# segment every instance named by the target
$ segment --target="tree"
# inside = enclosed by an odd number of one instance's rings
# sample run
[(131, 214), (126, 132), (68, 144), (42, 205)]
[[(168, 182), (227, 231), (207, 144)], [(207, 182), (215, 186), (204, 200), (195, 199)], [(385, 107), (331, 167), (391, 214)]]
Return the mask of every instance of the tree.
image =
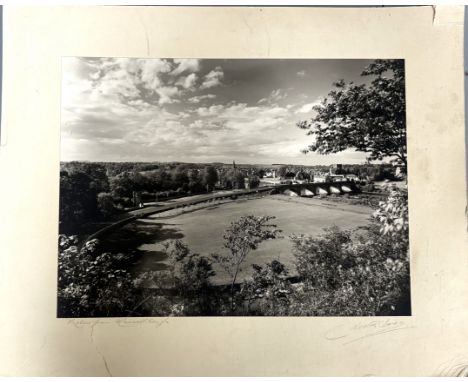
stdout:
[(236, 189), (241, 189), (245, 188), (245, 177), (244, 173), (238, 170), (230, 169), (221, 177), (221, 181), (223, 185), (224, 188), (229, 189), (229, 188)]
[(188, 187), (190, 192), (193, 193), (198, 193), (203, 192), (204, 188), (203, 186), (201, 177), (196, 169), (192, 169), (191, 171), (190, 169), (188, 176), (189, 176), (189, 180)]
[(286, 166), (282, 166), (278, 169), (278, 173), (279, 177), (284, 178), (286, 175), (288, 171), (288, 168)]
[(232, 182), (233, 188), (238, 189), (244, 189), (245, 187), (245, 175), (241, 172), (235, 172), (232, 177)]
[(185, 165), (181, 165), (177, 166), (173, 174), (174, 189), (182, 188), (183, 190), (188, 189), (189, 180), (187, 168)]
[(180, 308), (182, 314), (187, 315), (196, 315), (205, 314), (210, 311), (209, 291), (211, 287), (210, 277), (215, 276), (210, 259), (192, 252), (185, 243), (179, 240), (167, 242), (164, 249), (169, 261), (169, 282), (177, 292), (182, 301)]
[(106, 167), (104, 165), (96, 163), (80, 162), (65, 162), (60, 165), (62, 171), (66, 171), (68, 174), (77, 173), (84, 173), (90, 177), (90, 188), (99, 192), (107, 192), (109, 189), (109, 185)]
[(137, 173), (127, 172), (123, 172), (115, 176), (110, 179), (110, 188), (112, 196), (118, 198), (131, 198), (134, 191), (143, 191), (143, 184), (146, 178), (141, 175)]
[(173, 183), (170, 174), (163, 169), (160, 169), (155, 175), (155, 182), (159, 185), (159, 189), (157, 190), (162, 191), (169, 190), (173, 188)]
[(249, 186), (249, 188), (254, 189), (254, 188), (258, 188), (260, 184), (260, 180), (259, 177), (254, 175), (255, 176), (249, 176), (248, 180)]
[(59, 218), (60, 224), (60, 232), (70, 232), (77, 233), (77, 230), (83, 229), (83, 223), (100, 218), (100, 212), (97, 203), (97, 195), (101, 192), (107, 192), (109, 188), (109, 184), (105, 166), (94, 163), (70, 162), (65, 162), (60, 165), (61, 170), (60, 175), (60, 214)]
[(110, 193), (106, 193), (102, 192), (97, 195), (97, 201), (98, 207), (103, 217), (107, 218), (108, 217), (112, 215), (116, 212), (116, 209), (113, 202), (113, 199)]
[(97, 184), (89, 175), (81, 171), (61, 171), (60, 176), (60, 212), (59, 219), (62, 233), (63, 229), (67, 231), (73, 231), (83, 223), (99, 217), (99, 211), (97, 203), (97, 195), (101, 190), (96, 188)]
[(310, 180), (310, 174), (304, 171), (298, 171), (300, 172), (296, 173), (296, 178), (299, 180)]
[(123, 197), (130, 198), (132, 194), (133, 187), (131, 181), (126, 173), (122, 173), (111, 178), (110, 179), (110, 188), (112, 196), (116, 198)]
[(304, 152), (314, 151), (323, 154), (337, 153), (347, 149), (354, 149), (358, 151), (368, 153), (370, 160), (380, 160), (384, 158), (392, 158), (406, 169), (407, 164), (406, 153), (405, 79), (404, 60), (376, 60), (365, 68), (361, 75), (365, 77), (374, 77), (369, 84), (356, 85), (352, 81), (348, 84), (341, 80), (334, 84), (335, 87), (321, 103), (313, 108), (317, 114), (309, 120), (297, 122), (297, 126), (308, 131), (307, 135), (313, 135), (314, 141)]
[(228, 274), (231, 278), (230, 286), (231, 302), (231, 312), (234, 312), (234, 289), (237, 277), (246, 258), (251, 251), (257, 249), (260, 243), (266, 240), (276, 238), (280, 232), (274, 224), (268, 224), (275, 217), (271, 216), (263, 216), (259, 217), (250, 215), (241, 217), (238, 221), (231, 222), (230, 226), (226, 231), (223, 237), (225, 241), (224, 245), (229, 251), (229, 253), (221, 254), (213, 254), (212, 256), (215, 260)]
[(218, 180), (218, 174), (216, 170), (213, 166), (208, 166), (204, 168), (203, 177), (203, 182), (205, 186), (207, 191), (209, 191), (213, 190), (215, 185)]

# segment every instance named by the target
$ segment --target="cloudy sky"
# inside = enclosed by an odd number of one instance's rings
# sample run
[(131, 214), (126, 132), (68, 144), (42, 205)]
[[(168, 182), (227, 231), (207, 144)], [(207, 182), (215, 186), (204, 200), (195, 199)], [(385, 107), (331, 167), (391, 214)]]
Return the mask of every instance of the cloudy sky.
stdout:
[(300, 152), (312, 139), (295, 126), (297, 121), (309, 118), (312, 114), (311, 108), (331, 90), (333, 82), (343, 78), (348, 81), (363, 82), (359, 75), (369, 60), (217, 60), (171, 59), (95, 58), (63, 58), (62, 67), (61, 157), (62, 161), (77, 160), (102, 161), (144, 161), (229, 162), (266, 164), (277, 163), (304, 164), (363, 163), (365, 155), (350, 151), (327, 156), (310, 153), (305, 155)]

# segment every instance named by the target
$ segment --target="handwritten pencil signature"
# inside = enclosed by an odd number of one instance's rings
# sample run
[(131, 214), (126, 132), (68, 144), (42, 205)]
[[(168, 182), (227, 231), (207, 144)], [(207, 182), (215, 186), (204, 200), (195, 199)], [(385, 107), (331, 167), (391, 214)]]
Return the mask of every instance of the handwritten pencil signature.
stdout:
[(387, 333), (410, 329), (416, 327), (402, 320), (387, 318), (385, 319), (376, 319), (369, 322), (362, 322), (350, 324), (342, 324), (334, 327), (325, 333), (325, 338), (330, 341), (336, 341), (344, 345), (349, 344), (369, 338)]
[(122, 318), (96, 319), (68, 319), (68, 324), (78, 328), (87, 327), (92, 327), (104, 325), (116, 325), (120, 327), (133, 327), (138, 326), (144, 324), (150, 324), (158, 327), (169, 322), (168, 318), (152, 318)]

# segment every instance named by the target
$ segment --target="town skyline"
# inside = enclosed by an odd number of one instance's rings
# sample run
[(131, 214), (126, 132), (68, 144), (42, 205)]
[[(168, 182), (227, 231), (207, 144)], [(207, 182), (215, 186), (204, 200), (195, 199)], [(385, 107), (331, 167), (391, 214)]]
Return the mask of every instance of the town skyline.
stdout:
[(312, 140), (294, 124), (313, 115), (313, 109), (332, 88), (332, 83), (342, 79), (358, 83), (364, 81), (359, 75), (370, 60), (224, 60), (99, 58), (69, 58), (62, 59), (62, 76), (61, 161), (119, 162), (231, 163), (269, 165), (276, 163), (309, 166), (339, 163), (360, 164), (367, 162), (365, 153), (348, 150), (335, 154), (325, 155), (300, 153)]
[(114, 160), (104, 161), (82, 160), (75, 160), (61, 160), (60, 163), (69, 163), (73, 162), (88, 163), (127, 163), (168, 164), (185, 164), (208, 165), (223, 165), (227, 166), (235, 164), (237, 166), (264, 166), (268, 167), (277, 166), (311, 167), (321, 166), (319, 167), (330, 167), (338, 164), (346, 166), (357, 166), (380, 165), (380, 164), (387, 165), (391, 163), (385, 160), (379, 161), (372, 161), (370, 164), (365, 161), (358, 163), (340, 162), (336, 162), (324, 164), (283, 163), (245, 163), (234, 160), (230, 162), (194, 162), (176, 161), (178, 160), (170, 161), (160, 161), (156, 160), (152, 161), (137, 161), (139, 160), (131, 161)]

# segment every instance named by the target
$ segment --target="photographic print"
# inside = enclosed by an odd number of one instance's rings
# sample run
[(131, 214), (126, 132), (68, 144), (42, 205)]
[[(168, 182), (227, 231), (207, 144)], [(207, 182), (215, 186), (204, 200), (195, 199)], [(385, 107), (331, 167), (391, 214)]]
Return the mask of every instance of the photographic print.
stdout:
[(159, 59), (63, 57), (62, 61), (61, 142), (57, 317), (257, 316), (411, 316), (404, 59)]

